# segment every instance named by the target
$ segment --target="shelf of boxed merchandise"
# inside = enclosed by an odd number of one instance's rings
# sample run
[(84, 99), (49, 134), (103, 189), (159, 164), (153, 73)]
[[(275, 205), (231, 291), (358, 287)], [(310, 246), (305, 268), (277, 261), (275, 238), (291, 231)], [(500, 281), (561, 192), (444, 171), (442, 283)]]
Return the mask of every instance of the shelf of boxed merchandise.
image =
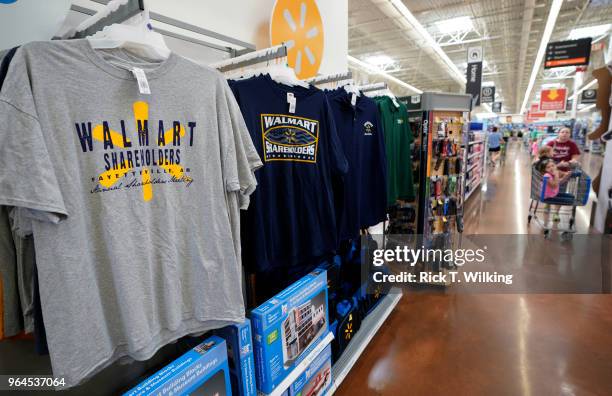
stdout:
[(331, 388), (329, 394), (333, 394), (341, 384), (369, 343), (398, 303), (402, 296), (401, 289), (392, 289), (389, 294), (385, 296), (375, 309), (364, 319), (359, 330), (355, 335), (341, 356), (332, 368), (332, 377), (333, 383)]
[[(323, 350), (323, 349), (333, 341), (334, 337), (333, 333), (329, 332), (319, 343), (293, 370), (273, 391), (267, 395), (272, 396), (279, 396), (283, 395), (302, 373), (309, 367), (312, 362)], [(258, 395), (262, 396), (267, 394), (258, 391)]]
[(466, 201), (472, 194), (478, 188), (482, 182), (482, 175), (478, 180), (478, 182), (476, 183), (472, 182), (477, 178), (472, 179), (468, 184), (469, 190), (466, 195), (465, 198)]

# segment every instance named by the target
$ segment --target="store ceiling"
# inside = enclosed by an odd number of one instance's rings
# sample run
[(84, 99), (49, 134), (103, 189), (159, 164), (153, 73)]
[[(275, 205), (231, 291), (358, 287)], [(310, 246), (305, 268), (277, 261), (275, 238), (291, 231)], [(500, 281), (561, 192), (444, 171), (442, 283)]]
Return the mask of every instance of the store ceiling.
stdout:
[[(485, 68), (483, 74), (483, 83), (495, 83), (498, 99), (503, 102), (503, 112), (515, 113), (520, 110), (553, 0), (402, 0), (404, 4), (433, 38), (437, 41), (444, 52), (461, 72), (465, 73), (467, 47), (483, 45), (484, 49)], [(460, 92), (464, 89), (436, 54), (427, 54), (426, 44), (416, 38), (402, 16), (392, 4), (392, 0), (349, 0), (349, 54), (363, 61), (386, 63), (383, 67), (390, 74), (424, 91)], [(612, 22), (612, 0), (564, 0), (550, 41), (565, 40), (573, 28), (599, 25)], [(470, 17), (473, 28), (461, 33), (442, 34), (436, 22), (464, 16)], [(531, 102), (543, 83), (564, 83), (573, 91), (572, 72), (567, 79), (549, 79), (549, 73), (541, 67), (530, 97)], [(586, 81), (592, 79), (587, 71)], [(521, 35), (525, 26), (525, 36)]]

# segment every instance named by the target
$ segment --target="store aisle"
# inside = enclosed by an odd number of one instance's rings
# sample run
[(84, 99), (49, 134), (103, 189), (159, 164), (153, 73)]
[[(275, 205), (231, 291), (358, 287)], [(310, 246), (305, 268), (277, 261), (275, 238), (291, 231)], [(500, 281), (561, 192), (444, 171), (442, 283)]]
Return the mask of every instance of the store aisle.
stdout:
[[(612, 346), (608, 341), (612, 328), (612, 295), (535, 295), (435, 294), (431, 292), (412, 292), (404, 297), (359, 360), (336, 394), (341, 395), (489, 395), (493, 394), (516, 395), (605, 395), (612, 389), (612, 362), (608, 358), (612, 353)], [(511, 142), (505, 165), (492, 171), (485, 191), (471, 198), (466, 207), (466, 234), (513, 234), (542, 232), (535, 226), (527, 227), (527, 211), (529, 207), (530, 158), (519, 142)], [(589, 174), (594, 175), (601, 157), (585, 154), (582, 164)], [(578, 231), (586, 234), (590, 209), (590, 204), (577, 214)]]
[[(475, 192), (473, 196), (469, 198), (465, 208), (465, 230), (467, 234), (526, 234), (541, 233), (541, 229), (535, 224), (528, 226), (527, 222), (530, 200), (531, 159), (528, 152), (519, 141), (511, 141), (508, 148), (507, 157), (504, 165), (489, 169), (488, 183), (482, 192)], [(592, 206), (593, 194), (592, 192), (588, 205), (578, 208), (576, 217), (578, 233), (589, 233), (588, 225)], [(597, 173), (602, 161), (602, 156), (584, 153), (581, 161), (584, 170), (593, 178)]]

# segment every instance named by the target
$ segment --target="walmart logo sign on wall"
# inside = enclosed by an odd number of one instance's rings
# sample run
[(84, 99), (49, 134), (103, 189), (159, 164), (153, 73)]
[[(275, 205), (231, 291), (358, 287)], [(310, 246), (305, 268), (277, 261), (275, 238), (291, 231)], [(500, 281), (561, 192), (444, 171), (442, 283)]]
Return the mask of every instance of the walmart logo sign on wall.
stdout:
[(0, 0), (0, 50), (7, 49), (33, 41), (50, 40), (59, 29), (69, 11), (71, 0), (55, 0), (51, 1), (29, 0)]
[(271, 45), (277, 45), (285, 43), (288, 49), (287, 59), (289, 66), (293, 68), (298, 78), (305, 79), (319, 75), (342, 73), (348, 70), (348, 0), (338, 0), (333, 1), (323, 0), (276, 0), (274, 5), (270, 22), (270, 31)]

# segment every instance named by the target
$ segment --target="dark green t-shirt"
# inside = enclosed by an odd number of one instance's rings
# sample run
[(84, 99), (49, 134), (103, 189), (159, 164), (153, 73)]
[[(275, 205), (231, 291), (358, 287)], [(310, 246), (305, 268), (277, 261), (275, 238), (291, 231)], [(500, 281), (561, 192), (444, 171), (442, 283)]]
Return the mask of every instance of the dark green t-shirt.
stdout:
[(415, 194), (412, 173), (412, 165), (411, 150), (410, 146), (413, 141), (413, 136), (409, 126), (407, 109), (406, 106), (398, 101), (399, 107), (395, 105), (394, 101), (390, 98), (385, 96), (375, 98), (377, 103), (384, 132), (387, 156), (388, 174), (388, 183), (387, 187), (388, 205), (393, 205), (397, 199), (414, 200)]

